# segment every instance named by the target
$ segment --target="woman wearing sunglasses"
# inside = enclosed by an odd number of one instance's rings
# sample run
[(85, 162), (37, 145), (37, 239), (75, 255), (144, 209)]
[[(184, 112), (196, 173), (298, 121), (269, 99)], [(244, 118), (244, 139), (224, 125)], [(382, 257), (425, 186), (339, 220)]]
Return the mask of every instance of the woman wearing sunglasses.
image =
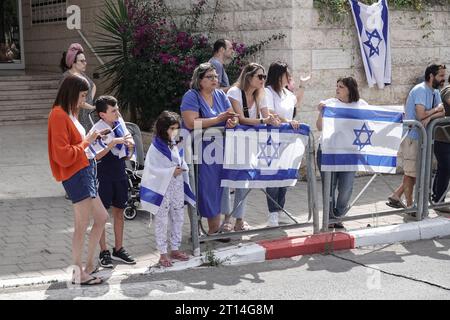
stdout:
[[(230, 102), (223, 91), (219, 89), (218, 76), (214, 67), (211, 63), (202, 63), (195, 69), (192, 77), (191, 88), (183, 97), (180, 108), (183, 121), (183, 128), (190, 130), (196, 128), (200, 128), (204, 129), (217, 126), (230, 128), (234, 127), (239, 123), (235, 113), (232, 109)], [(222, 164), (215, 161), (211, 164), (204, 160), (199, 166), (198, 180), (197, 201), (198, 209), (201, 216), (208, 219), (208, 234), (213, 234), (220, 231), (221, 213), (227, 214), (230, 210), (229, 205), (229, 189), (220, 187), (220, 175), (222, 168)], [(205, 139), (202, 143), (201, 150), (206, 150), (214, 143), (213, 139)]]
[[(267, 105), (264, 88), (266, 76), (264, 67), (256, 63), (251, 63), (244, 67), (237, 81), (229, 90), (227, 94), (235, 112), (239, 115), (239, 123), (245, 125), (250, 125), (254, 126), (264, 124), (268, 124), (278, 126), (280, 122), (277, 118), (270, 114)], [(247, 189), (235, 189), (234, 209), (233, 216), (236, 220), (234, 227), (234, 231), (249, 230), (249, 225), (243, 220), (243, 216), (245, 208)], [(226, 215), (223, 227), (223, 231), (231, 231), (232, 227), (230, 221), (230, 215)]]

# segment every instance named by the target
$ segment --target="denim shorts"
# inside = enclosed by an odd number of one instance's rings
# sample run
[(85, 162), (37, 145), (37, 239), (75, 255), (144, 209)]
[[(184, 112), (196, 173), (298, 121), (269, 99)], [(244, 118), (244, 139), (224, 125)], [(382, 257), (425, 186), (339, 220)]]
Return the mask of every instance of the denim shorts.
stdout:
[(97, 190), (96, 167), (94, 160), (90, 160), (90, 165), (82, 169), (75, 174), (70, 178), (62, 182), (64, 188), (69, 198), (73, 204), (77, 203), (87, 198), (97, 198)]

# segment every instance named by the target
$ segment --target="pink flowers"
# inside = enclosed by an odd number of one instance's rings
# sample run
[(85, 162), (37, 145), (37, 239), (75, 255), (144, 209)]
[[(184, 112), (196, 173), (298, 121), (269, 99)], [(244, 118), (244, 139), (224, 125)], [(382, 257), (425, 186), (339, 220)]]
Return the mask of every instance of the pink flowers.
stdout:
[(164, 64), (175, 63), (173, 64), (178, 64), (180, 60), (178, 56), (172, 56), (171, 54), (167, 53), (159, 53), (159, 57), (160, 61)]
[(184, 74), (189, 75), (191, 75), (196, 67), (197, 65), (197, 61), (194, 57), (186, 56), (183, 62), (181, 63), (180, 64), (179, 71)]
[(188, 49), (192, 48), (193, 44), (193, 39), (185, 32), (179, 32), (176, 37), (176, 42), (179, 48), (182, 49)]
[(245, 54), (246, 48), (246, 47), (243, 43), (239, 43), (233, 42), (233, 48), (235, 52), (236, 52), (238, 56), (240, 56), (244, 54)]

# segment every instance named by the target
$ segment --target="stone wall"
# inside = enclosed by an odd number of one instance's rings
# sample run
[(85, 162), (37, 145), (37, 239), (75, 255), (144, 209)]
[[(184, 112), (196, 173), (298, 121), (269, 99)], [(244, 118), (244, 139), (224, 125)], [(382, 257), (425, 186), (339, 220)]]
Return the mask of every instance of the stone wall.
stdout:
[[(341, 76), (354, 76), (360, 85), (361, 97), (373, 104), (402, 104), (410, 88), (414, 85), (417, 78), (423, 75), (426, 65), (431, 62), (450, 64), (450, 16), (449, 7), (438, 6), (423, 12), (390, 10), (391, 45), (392, 61), (392, 85), (386, 87), (382, 90), (375, 88), (368, 88), (362, 62), (353, 19), (349, 16), (343, 23), (331, 25), (319, 22), (319, 12), (313, 8), (313, 0), (221, 0), (214, 38), (223, 37), (250, 44), (266, 38), (271, 35), (282, 32), (288, 36), (284, 40), (272, 43), (257, 60), (267, 67), (273, 60), (280, 59), (285, 61), (290, 65), (296, 79), (303, 74), (311, 73), (312, 79), (308, 84), (298, 118), (314, 126), (317, 114), (316, 106), (320, 100), (334, 96), (336, 79)], [(175, 16), (185, 14), (188, 6), (197, 0), (189, 1), (167, 0)], [(211, 16), (216, 0), (209, 0), (203, 22)], [(426, 27), (420, 26), (429, 22)]]
[[(221, 0), (212, 39), (223, 37), (251, 44), (283, 31), (287, 35), (285, 39), (271, 43), (256, 60), (267, 67), (273, 60), (280, 59), (286, 61), (291, 67), (298, 83), (299, 75), (311, 73), (312, 79), (308, 84), (298, 118), (307, 123), (314, 124), (317, 113), (315, 108), (319, 101), (334, 95), (335, 82), (338, 77), (351, 75), (357, 79), (361, 89), (361, 96), (371, 104), (402, 104), (409, 90), (417, 78), (422, 75), (427, 64), (434, 61), (450, 64), (449, 26), (450, 16), (449, 7), (435, 7), (420, 14), (414, 11), (390, 10), (391, 28), (392, 75), (392, 85), (382, 90), (367, 87), (353, 20), (349, 17), (343, 23), (332, 25), (319, 22), (319, 12), (313, 8), (313, 0)], [(77, 33), (67, 29), (65, 23), (59, 23), (44, 25), (31, 25), (30, 14), (30, 0), (23, 0), (23, 14), (26, 69), (59, 72), (58, 65), (63, 51), (73, 42), (81, 42), (87, 51), (88, 65), (88, 73), (91, 75), (98, 62)], [(95, 16), (99, 14), (104, 4), (104, 0), (70, 0), (68, 4), (77, 4), (81, 7), (82, 31), (91, 43), (95, 46)], [(191, 4), (199, 0), (165, 0), (171, 8), (173, 16), (178, 19), (186, 13)], [(212, 15), (216, 0), (208, 0), (207, 9), (201, 19), (203, 27)], [(101, 94), (104, 86), (99, 78), (96, 83)], [(424, 28), (420, 26), (428, 21), (432, 21)]]

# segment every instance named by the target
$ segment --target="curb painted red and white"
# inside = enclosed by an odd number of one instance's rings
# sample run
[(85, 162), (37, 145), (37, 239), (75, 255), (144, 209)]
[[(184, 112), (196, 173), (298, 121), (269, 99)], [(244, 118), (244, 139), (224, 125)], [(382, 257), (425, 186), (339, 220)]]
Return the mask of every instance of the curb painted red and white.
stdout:
[[(450, 219), (439, 217), (434, 218), (428, 218), (418, 222), (413, 222), (397, 225), (388, 226), (366, 229), (348, 232), (332, 232), (306, 236), (290, 237), (272, 240), (264, 240), (254, 243), (242, 244), (218, 249), (213, 251), (212, 255), (222, 264), (227, 265), (235, 265), (259, 262), (276, 259), (293, 257), (293, 256), (314, 254), (353, 249), (367, 246), (391, 244), (402, 242), (430, 239), (441, 237), (450, 236)], [(176, 270), (199, 266), (207, 262), (204, 256), (194, 258), (189, 261), (189, 266), (184, 267), (179, 265)], [(154, 272), (160, 272), (158, 269)]]
[[(413, 222), (397, 225), (379, 227), (347, 232), (332, 232), (306, 236), (290, 237), (272, 240), (265, 240), (254, 243), (241, 244), (217, 249), (212, 251), (211, 257), (217, 262), (224, 265), (238, 265), (296, 256), (325, 253), (340, 250), (348, 250), (367, 246), (391, 244), (402, 242), (422, 240), (450, 236), (450, 219), (439, 217), (425, 219), (419, 222)], [(175, 263), (172, 267), (166, 268), (153, 267), (130, 270), (121, 272), (113, 271), (112, 277), (122, 276), (184, 270), (193, 268), (208, 264), (208, 258), (205, 254), (198, 257), (193, 257), (188, 261)], [(45, 284), (55, 282), (64, 282), (68, 280), (66, 275), (0, 280), (0, 288), (16, 287), (37, 284)], [(102, 272), (98, 272), (98, 276), (102, 277)]]

